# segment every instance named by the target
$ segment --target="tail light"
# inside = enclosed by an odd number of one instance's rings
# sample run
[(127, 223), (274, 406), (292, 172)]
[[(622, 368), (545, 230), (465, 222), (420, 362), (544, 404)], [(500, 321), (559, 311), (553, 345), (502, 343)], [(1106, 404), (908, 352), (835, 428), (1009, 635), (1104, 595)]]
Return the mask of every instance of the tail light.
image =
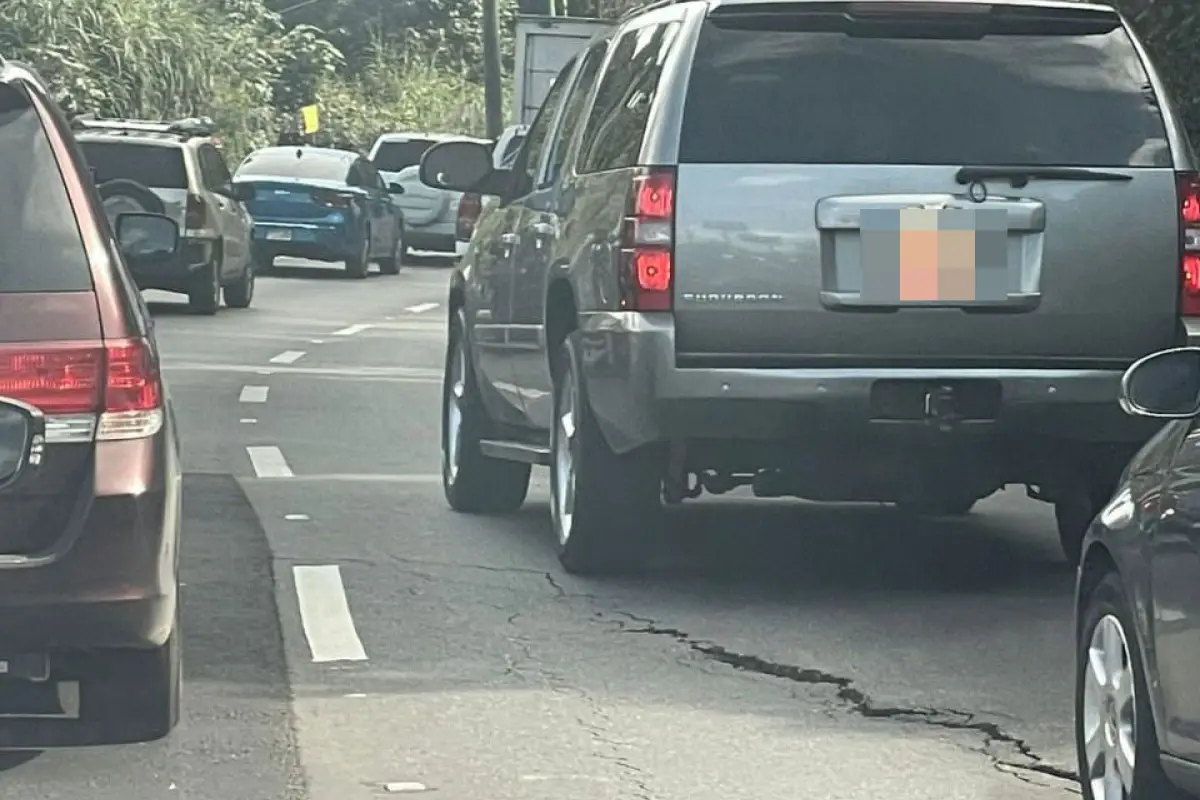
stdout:
[(1181, 314), (1190, 317), (1200, 316), (1200, 174), (1192, 172), (1180, 173), (1178, 182), (1179, 192), (1181, 239), (1181, 251), (1183, 288), (1181, 300)]
[[(135, 439), (154, 435), (163, 425), (163, 387), (155, 356), (145, 339), (109, 340), (105, 344), (72, 343), (0, 348), (0, 395), (16, 399), (38, 408), (48, 417), (98, 414), (95, 438), (100, 441)], [(50, 442), (55, 441), (54, 428), (50, 426)]]
[(629, 310), (648, 311), (670, 310), (673, 306), (675, 171), (665, 168), (652, 168), (644, 174), (635, 176), (622, 232), (621, 308)]
[(207, 208), (207, 203), (203, 197), (197, 194), (189, 194), (186, 201), (185, 220), (185, 229), (192, 231), (201, 230), (206, 227), (208, 217)]
[(318, 191), (312, 193), (312, 198), (315, 203), (329, 208), (344, 209), (350, 207), (352, 199), (348, 196), (334, 191)]
[(456, 222), (456, 240), (461, 241), (470, 241), (482, 209), (482, 195), (475, 193), (464, 193), (461, 197), (459, 203)]

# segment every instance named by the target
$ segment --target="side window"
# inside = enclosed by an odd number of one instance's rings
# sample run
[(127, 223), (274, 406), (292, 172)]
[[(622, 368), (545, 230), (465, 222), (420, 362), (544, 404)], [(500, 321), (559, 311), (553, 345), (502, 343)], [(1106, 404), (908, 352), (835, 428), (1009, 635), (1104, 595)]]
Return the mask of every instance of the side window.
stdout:
[(217, 165), (219, 157), (215, 149), (208, 145), (201, 145), (196, 152), (201, 174), (201, 179), (207, 189), (212, 190), (220, 188), (222, 184), (220, 172)]
[(210, 151), (212, 155), (212, 159), (214, 174), (220, 185), (224, 186), (232, 183), (232, 177), (225, 159), (222, 153), (214, 147)]
[(350, 167), (346, 179), (347, 185), (354, 187), (365, 187), (368, 185), (364, 178), (361, 165), (361, 162), (354, 162)]
[(608, 47), (608, 41), (595, 46), (586, 53), (573, 88), (565, 101), (562, 119), (557, 136), (552, 144), (548, 167), (541, 186), (549, 186), (558, 181), (562, 173), (571, 143), (575, 137), (582, 115), (593, 90)]
[(626, 32), (617, 44), (607, 70), (600, 83), (581, 143), (578, 170), (582, 173), (610, 170), (634, 165), (637, 161), (649, 116), (657, 91), (662, 68), (679, 28), (677, 21), (644, 27)]
[(548, 141), (548, 136), (560, 105), (569, 79), (575, 68), (575, 59), (573, 59), (562, 69), (544, 98), (537, 116), (528, 131), (524, 145), (515, 168), (520, 183), (514, 196), (523, 196), (533, 188), (537, 172)]

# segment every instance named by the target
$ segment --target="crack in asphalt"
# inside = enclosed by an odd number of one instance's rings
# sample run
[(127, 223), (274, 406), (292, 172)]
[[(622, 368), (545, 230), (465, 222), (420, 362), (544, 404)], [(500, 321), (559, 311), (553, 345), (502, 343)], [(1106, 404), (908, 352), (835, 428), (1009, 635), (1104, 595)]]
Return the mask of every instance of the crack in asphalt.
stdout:
[[(671, 638), (706, 658), (726, 665), (734, 669), (807, 685), (832, 687), (840, 703), (852, 713), (868, 719), (880, 719), (924, 725), (945, 730), (972, 732), (982, 735), (984, 742), (979, 752), (991, 759), (995, 768), (1004, 774), (1028, 781), (1012, 770), (1020, 770), (1078, 784), (1079, 778), (1075, 772), (1046, 763), (1026, 740), (1006, 732), (995, 723), (979, 719), (975, 713), (955, 709), (890, 707), (876, 705), (866, 693), (856, 687), (851, 679), (821, 670), (771, 662), (757, 656), (735, 652), (713, 642), (694, 638), (684, 631), (674, 628), (660, 626), (653, 620), (620, 611), (621, 615), (643, 627), (629, 627), (625, 622), (618, 620), (622, 632)], [(1016, 751), (1020, 759), (1000, 759), (990, 748), (1006, 745)], [(1066, 789), (1074, 794), (1078, 790)]]

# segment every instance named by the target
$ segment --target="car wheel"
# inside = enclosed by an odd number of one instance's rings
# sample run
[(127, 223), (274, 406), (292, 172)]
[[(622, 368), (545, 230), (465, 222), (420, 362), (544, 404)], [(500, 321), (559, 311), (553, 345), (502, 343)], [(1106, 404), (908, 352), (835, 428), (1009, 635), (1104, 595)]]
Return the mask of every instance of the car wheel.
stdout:
[(610, 450), (591, 411), (579, 356), (578, 334), (572, 334), (557, 352), (554, 373), (554, 418), (551, 436), (551, 513), (559, 560), (569, 572), (580, 574), (614, 572), (638, 566), (661, 523), (662, 464), (657, 448), (648, 447), (619, 455)]
[(350, 277), (356, 279), (361, 279), (367, 276), (369, 265), (370, 239), (370, 232), (369, 230), (364, 233), (362, 247), (358, 254), (347, 259), (345, 263), (346, 274)]
[(380, 260), (380, 272), (387, 275), (395, 275), (399, 273), (403, 264), (405, 249), (403, 228), (397, 230), (390, 257)]
[(252, 302), (255, 288), (256, 274), (255, 266), (252, 260), (247, 260), (242, 275), (234, 282), (224, 288), (224, 299), (227, 306), (241, 309), (248, 308)]
[(448, 341), (442, 400), (442, 477), (445, 496), (452, 510), (465, 513), (506, 513), (516, 511), (524, 502), (528, 490), (531, 468), (530, 464), (491, 458), (483, 454), (479, 446), (487, 426), (486, 412), (481, 401), (471, 365), (468, 336), (463, 311), (459, 309), (452, 314)]
[(221, 299), (220, 270), (220, 260), (218, 256), (214, 256), (212, 262), (201, 269), (194, 277), (195, 282), (188, 294), (189, 300), (189, 306), (193, 312), (203, 315), (215, 315), (219, 308)]
[(1130, 605), (1118, 574), (1111, 570), (1089, 589), (1082, 599), (1076, 656), (1075, 705), (1075, 735), (1080, 777), (1085, 800), (1181, 800), (1187, 796), (1170, 783), (1162, 769), (1146, 677)]

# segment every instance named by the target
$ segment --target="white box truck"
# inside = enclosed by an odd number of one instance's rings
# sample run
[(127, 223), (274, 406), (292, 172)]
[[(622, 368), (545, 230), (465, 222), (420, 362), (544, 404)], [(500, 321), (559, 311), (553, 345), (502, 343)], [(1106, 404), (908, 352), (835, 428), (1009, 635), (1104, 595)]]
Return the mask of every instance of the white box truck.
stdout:
[(515, 49), (514, 123), (528, 125), (532, 122), (555, 77), (572, 57), (582, 51), (590, 39), (599, 32), (608, 29), (614, 24), (612, 20), (542, 15), (519, 15), (516, 24)]

